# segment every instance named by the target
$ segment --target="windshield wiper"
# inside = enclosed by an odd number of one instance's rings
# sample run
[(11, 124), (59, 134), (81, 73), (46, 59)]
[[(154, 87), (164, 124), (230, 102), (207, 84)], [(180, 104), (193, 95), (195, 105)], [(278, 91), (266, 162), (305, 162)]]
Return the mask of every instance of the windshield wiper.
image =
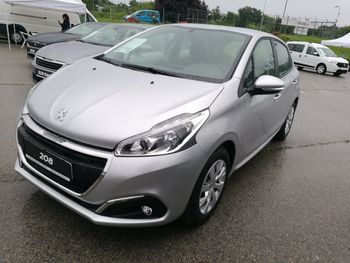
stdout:
[(149, 72), (153, 74), (157, 74), (169, 76), (181, 78), (183, 77), (175, 73), (162, 70), (151, 67), (149, 67), (137, 65), (125, 63), (120, 63), (122, 64), (116, 64), (121, 67), (126, 68), (143, 71)]
[(95, 57), (95, 59), (106, 62), (110, 64), (119, 66), (118, 64), (114, 62), (110, 59), (104, 56), (105, 55), (100, 55), (102, 56)]

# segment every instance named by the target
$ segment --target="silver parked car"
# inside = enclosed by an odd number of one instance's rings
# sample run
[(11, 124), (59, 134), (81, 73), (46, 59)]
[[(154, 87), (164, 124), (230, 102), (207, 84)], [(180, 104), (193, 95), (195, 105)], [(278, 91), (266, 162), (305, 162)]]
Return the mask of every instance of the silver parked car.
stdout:
[(134, 35), (152, 27), (151, 25), (139, 24), (109, 24), (101, 28), (79, 39), (79, 40), (53, 44), (42, 48), (36, 53), (35, 58), (32, 63), (33, 82), (37, 82), (55, 72), (63, 66), (71, 64), (79, 59), (100, 54), (117, 44)]
[(17, 135), (19, 157), (15, 166), (16, 171), (49, 195), (81, 215), (98, 224), (120, 226), (151, 226), (165, 224), (181, 217), (190, 224), (202, 224), (213, 214), (221, 198), (229, 176), (260, 151), (273, 138), (284, 140), (290, 131), (299, 97), (299, 75), (293, 64), (287, 47), (282, 41), (272, 35), (253, 30), (209, 25), (178, 25), (159, 26), (137, 35), (99, 56), (85, 59), (64, 68), (38, 84), (30, 91), (18, 124)]

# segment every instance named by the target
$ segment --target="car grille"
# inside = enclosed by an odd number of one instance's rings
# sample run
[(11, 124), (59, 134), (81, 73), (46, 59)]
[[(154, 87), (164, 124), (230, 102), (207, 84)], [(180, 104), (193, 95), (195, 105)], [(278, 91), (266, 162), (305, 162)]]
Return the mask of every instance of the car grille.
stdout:
[[(102, 174), (107, 162), (107, 160), (103, 158), (87, 155), (61, 146), (33, 132), (23, 123), (18, 129), (17, 136), (18, 142), (23, 151), (24, 155), (26, 154), (26, 146), (29, 143), (36, 145), (42, 149), (47, 150), (53, 153), (57, 156), (71, 163), (72, 165), (72, 169), (73, 179), (69, 182), (66, 181), (38, 165), (34, 162), (26, 158), (28, 164), (45, 176), (66, 188), (76, 193), (84, 193), (99, 179)], [(42, 179), (37, 175), (31, 172), (31, 174), (39, 179)], [(50, 183), (47, 180), (46, 183)]]
[(49, 60), (44, 59), (40, 57), (36, 57), (36, 61), (35, 62), (37, 65), (42, 67), (45, 68), (56, 71), (56, 70), (60, 69), (63, 65), (63, 63), (54, 62)]
[(347, 68), (348, 66), (348, 64), (346, 63), (337, 63), (337, 66), (341, 68)]

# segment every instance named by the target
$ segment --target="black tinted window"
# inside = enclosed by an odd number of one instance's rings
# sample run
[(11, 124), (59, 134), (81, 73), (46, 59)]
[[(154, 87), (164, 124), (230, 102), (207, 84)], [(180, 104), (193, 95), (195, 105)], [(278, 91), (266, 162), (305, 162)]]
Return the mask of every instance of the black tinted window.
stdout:
[(291, 70), (292, 66), (292, 61), (290, 57), (288, 49), (282, 44), (280, 42), (276, 41), (274, 41), (278, 65), (278, 69), (279, 75), (280, 77), (284, 75)]
[(275, 75), (275, 68), (274, 57), (271, 42), (270, 40), (264, 39), (259, 42), (255, 48), (253, 52), (254, 70), (255, 79), (263, 75)]
[(299, 44), (288, 44), (289, 49), (292, 51), (302, 53), (304, 49), (305, 45)]

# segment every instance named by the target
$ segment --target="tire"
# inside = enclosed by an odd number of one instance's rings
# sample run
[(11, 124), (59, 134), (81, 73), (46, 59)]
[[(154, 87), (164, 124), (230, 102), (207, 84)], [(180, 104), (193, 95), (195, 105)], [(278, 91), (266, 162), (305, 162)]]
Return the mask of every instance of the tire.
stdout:
[[(186, 209), (181, 219), (190, 226), (198, 226), (204, 224), (213, 214), (216, 209), (224, 191), (230, 168), (230, 159), (226, 149), (221, 146), (217, 151), (212, 154), (205, 165), (197, 181)], [(215, 180), (210, 175), (214, 174)]]
[(286, 139), (290, 132), (294, 119), (296, 107), (296, 103), (294, 103), (291, 107), (289, 111), (286, 119), (282, 126), (276, 135), (274, 139), (279, 140), (281, 141)]
[(335, 77), (336, 76), (339, 77), (342, 73), (333, 73)]
[(298, 66), (297, 69), (301, 71), (303, 70), (303, 67)]
[(24, 40), (20, 32), (16, 30), (17, 31), (10, 31), (10, 39), (12, 43), (16, 43), (21, 44)]
[(316, 67), (316, 72), (321, 75), (325, 75), (327, 71), (327, 68), (325, 64), (322, 63), (320, 64)]

